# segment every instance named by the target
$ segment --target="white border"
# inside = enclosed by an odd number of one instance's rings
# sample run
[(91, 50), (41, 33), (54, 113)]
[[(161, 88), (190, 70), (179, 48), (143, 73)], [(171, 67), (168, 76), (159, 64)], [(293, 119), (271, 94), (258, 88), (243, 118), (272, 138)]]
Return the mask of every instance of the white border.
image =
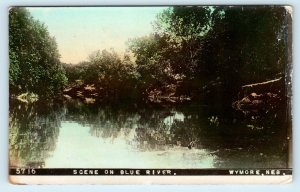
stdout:
[(11, 176), (9, 181), (19, 184), (58, 184), (75, 184), (77, 185), (82, 184), (86, 184), (123, 185), (136, 184), (140, 185), (149, 184), (174, 185), (174, 184), (178, 185), (205, 184), (219, 184), (217, 185), (225, 184), (227, 185), (230, 184), (286, 184), (291, 183), (292, 179), (292, 175), (287, 175), (285, 176), (53, 176)]
[(300, 34), (298, 9), (300, 8), (300, 1), (294, 0), (281, 1), (277, 0), (256, 0), (252, 1), (230, 0), (210, 0), (212, 1), (205, 0), (201, 1), (193, 0), (143, 0), (143, 2), (136, 0), (100, 0), (102, 1), (92, 0), (88, 1), (80, 0), (66, 1), (68, 0), (45, 0), (41, 1), (35, 0), (0, 0), (0, 58), (1, 62), (0, 77), (0, 115), (1, 130), (0, 135), (0, 171), (0, 191), (8, 192), (19, 191), (44, 191), (42, 192), (59, 191), (96, 191), (103, 190), (128, 192), (137, 191), (196, 191), (202, 190), (207, 191), (226, 191), (230, 192), (237, 191), (261, 191), (272, 190), (272, 192), (283, 191), (299, 191), (299, 174), (297, 162), (300, 162), (298, 146), (300, 145), (299, 134), (298, 128), (300, 127), (299, 118), (300, 106), (299, 99), (293, 99), (293, 134), (294, 148), (293, 155), (294, 159), (293, 180), (292, 184), (278, 186), (276, 185), (228, 185), (222, 186), (218, 185), (184, 186), (164, 186), (150, 185), (136, 186), (132, 185), (120, 186), (104, 186), (86, 185), (80, 186), (60, 185), (26, 186), (10, 185), (8, 179), (8, 47), (8, 22), (7, 11), (9, 6), (16, 5), (32, 6), (61, 5), (136, 5), (158, 5), (181, 4), (201, 4), (205, 5), (210, 4), (276, 4), (292, 5), (294, 7), (293, 26), (293, 41), (294, 45), (293, 58), (293, 98), (300, 98), (298, 82), (300, 82), (300, 72), (299, 65), (300, 49), (298, 48), (299, 42), (298, 34)]

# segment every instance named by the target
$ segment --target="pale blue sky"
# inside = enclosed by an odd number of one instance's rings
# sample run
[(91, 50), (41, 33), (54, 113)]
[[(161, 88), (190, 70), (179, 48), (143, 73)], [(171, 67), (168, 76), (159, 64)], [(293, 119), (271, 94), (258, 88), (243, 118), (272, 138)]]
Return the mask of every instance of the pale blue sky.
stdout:
[(125, 52), (127, 42), (129, 38), (139, 37), (149, 34), (153, 30), (152, 23), (156, 20), (156, 15), (167, 7), (38, 7), (40, 8), (32, 7), (28, 9), (34, 18), (42, 22), (47, 26), (51, 36), (55, 36), (61, 56), (61, 61), (68, 63), (77, 63), (81, 61), (86, 60), (91, 53), (97, 50), (109, 49), (114, 48), (115, 51), (121, 54)]

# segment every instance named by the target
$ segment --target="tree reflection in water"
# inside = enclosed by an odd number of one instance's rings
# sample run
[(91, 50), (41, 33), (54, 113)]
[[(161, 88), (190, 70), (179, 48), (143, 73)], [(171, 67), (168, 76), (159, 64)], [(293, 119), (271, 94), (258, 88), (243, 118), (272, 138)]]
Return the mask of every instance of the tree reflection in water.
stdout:
[(10, 104), (9, 125), (10, 131), (9, 135), (10, 153), (10, 166), (15, 167), (15, 166), (32, 167), (45, 167), (45, 159), (49, 157), (50, 152), (54, 151), (59, 133), (59, 129), (64, 112), (62, 107), (58, 105), (53, 103), (40, 103), (26, 104), (15, 101), (11, 101)]
[(91, 136), (99, 138), (112, 145), (118, 140), (123, 140), (129, 150), (139, 152), (155, 152), (157, 157), (183, 151), (184, 158), (200, 163), (204, 159), (213, 159), (213, 167), (219, 168), (242, 167), (287, 167), (287, 155), (286, 136), (282, 124), (265, 120), (264, 126), (273, 128), (257, 129), (248, 126), (249, 122), (238, 122), (226, 119), (201, 106), (193, 105), (176, 106), (130, 105), (101, 105), (85, 104), (75, 100), (71, 100), (60, 104), (48, 103), (23, 104), (16, 102), (11, 102), (10, 109), (10, 166), (43, 167), (45, 161), (55, 149), (61, 123), (67, 121), (75, 122), (83, 126), (89, 127), (89, 132)]

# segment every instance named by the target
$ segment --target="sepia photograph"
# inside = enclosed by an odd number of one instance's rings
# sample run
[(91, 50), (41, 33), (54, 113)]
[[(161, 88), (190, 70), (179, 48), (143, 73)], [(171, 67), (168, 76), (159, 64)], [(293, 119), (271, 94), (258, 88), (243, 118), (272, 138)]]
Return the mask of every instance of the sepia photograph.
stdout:
[(9, 164), (10, 183), (16, 184), (162, 184), (267, 183), (288, 183), (292, 181), (292, 117), (291, 113), (292, 81), (292, 6), (272, 5), (202, 6), (162, 6), (26, 7), (12, 7), (8, 10), (9, 24)]

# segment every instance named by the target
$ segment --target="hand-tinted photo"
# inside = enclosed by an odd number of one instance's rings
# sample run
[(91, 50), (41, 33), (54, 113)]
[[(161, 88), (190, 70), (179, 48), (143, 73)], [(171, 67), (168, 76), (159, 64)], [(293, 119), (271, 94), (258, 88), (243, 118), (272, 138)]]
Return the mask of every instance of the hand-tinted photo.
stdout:
[(196, 175), (191, 171), (244, 170), (257, 169), (276, 170), (292, 170), (291, 80), (292, 58), (292, 8), (287, 6), (170, 6), (168, 7), (10, 7), (9, 12), (9, 93), (9, 165), (11, 175), (33, 175), (48, 170), (56, 175), (54, 171), (71, 169), (73, 174), (89, 169), (87, 174), (96, 174), (92, 171), (110, 169), (119, 175), (136, 173), (145, 169), (160, 171), (153, 175), (161, 174), (160, 169), (169, 170), (172, 176), (181, 175)]

